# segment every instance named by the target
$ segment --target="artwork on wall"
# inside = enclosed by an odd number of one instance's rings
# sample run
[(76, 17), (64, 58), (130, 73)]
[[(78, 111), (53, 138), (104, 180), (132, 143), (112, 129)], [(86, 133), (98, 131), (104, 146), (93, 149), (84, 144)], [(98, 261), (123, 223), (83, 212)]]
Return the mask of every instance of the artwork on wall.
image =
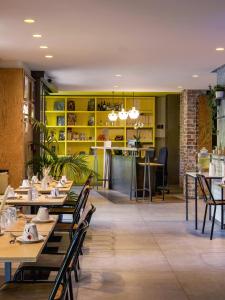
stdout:
[(65, 132), (63, 131), (59, 131), (59, 140), (62, 140), (60, 141), (65, 140)]

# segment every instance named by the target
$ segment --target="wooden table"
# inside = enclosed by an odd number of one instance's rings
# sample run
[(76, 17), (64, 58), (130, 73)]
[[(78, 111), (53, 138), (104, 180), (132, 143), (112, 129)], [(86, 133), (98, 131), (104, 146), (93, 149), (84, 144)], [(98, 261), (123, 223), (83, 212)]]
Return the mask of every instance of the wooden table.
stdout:
[[(195, 228), (197, 231), (198, 227), (198, 200), (198, 192), (197, 194), (198, 187), (197, 178), (197, 174), (203, 174), (209, 181), (211, 187), (211, 181), (214, 179), (222, 179), (222, 177), (220, 176), (209, 176), (209, 174), (207, 173), (190, 172), (186, 172), (185, 177), (185, 193), (186, 211), (186, 220), (187, 222), (189, 217), (188, 214), (188, 202), (189, 198), (188, 193), (188, 179), (190, 178), (194, 180), (194, 192), (195, 210)], [(211, 212), (209, 212), (209, 216), (211, 217)]]
[[(10, 199), (6, 200), (6, 204), (10, 205), (25, 206), (60, 206), (64, 204), (67, 198), (67, 195), (60, 195), (60, 197), (55, 198), (51, 198), (50, 195), (45, 195), (45, 194), (38, 196), (38, 198), (34, 200), (28, 200), (28, 196), (23, 194), (16, 196), (16, 199)], [(1, 201), (3, 197), (0, 197), (0, 201)]]
[[(38, 243), (28, 244), (23, 244), (16, 241), (14, 245), (9, 243), (12, 238), (10, 232), (14, 233), (19, 236), (22, 235), (25, 223), (25, 219), (18, 219), (17, 222), (6, 230), (3, 236), (0, 236), (0, 262), (5, 262), (5, 280), (7, 281), (11, 280), (11, 266), (12, 262), (16, 263), (29, 262), (36, 262), (53, 230), (58, 219), (59, 216), (51, 215), (54, 219), (54, 221), (49, 223), (42, 224), (38, 224), (37, 226), (39, 234), (44, 235), (44, 241)], [(29, 217), (33, 217), (30, 214)]]
[[(61, 187), (57, 187), (58, 182), (57, 181), (53, 181), (48, 187), (47, 189), (43, 189), (41, 188), (41, 184), (39, 183), (33, 185), (37, 190), (39, 193), (44, 194), (50, 194), (51, 190), (54, 188), (58, 188), (60, 193), (66, 193), (70, 192), (71, 189), (73, 185), (73, 181), (69, 181), (64, 185), (66, 186)], [(28, 188), (24, 188), (20, 187), (15, 190), (16, 193), (27, 194), (28, 190)]]

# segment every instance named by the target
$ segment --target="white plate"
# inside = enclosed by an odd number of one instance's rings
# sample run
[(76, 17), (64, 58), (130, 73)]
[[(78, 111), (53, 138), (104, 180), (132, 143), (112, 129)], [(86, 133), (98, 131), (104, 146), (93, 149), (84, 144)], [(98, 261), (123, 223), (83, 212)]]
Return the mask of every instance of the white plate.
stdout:
[(55, 220), (51, 217), (50, 216), (48, 220), (41, 220), (37, 217), (33, 217), (35, 218), (32, 218), (32, 222), (37, 223), (49, 223), (54, 221)]
[(41, 235), (39, 235), (38, 238), (39, 239), (34, 241), (28, 240), (24, 240), (23, 236), (20, 236), (16, 238), (16, 241), (21, 242), (19, 243), (29, 244), (42, 242), (44, 239), (45, 238)]

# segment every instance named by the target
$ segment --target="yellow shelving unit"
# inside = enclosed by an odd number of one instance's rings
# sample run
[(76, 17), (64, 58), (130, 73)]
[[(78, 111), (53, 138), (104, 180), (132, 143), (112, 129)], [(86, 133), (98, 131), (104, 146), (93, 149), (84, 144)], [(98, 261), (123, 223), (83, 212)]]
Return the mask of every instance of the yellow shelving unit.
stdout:
[[(137, 133), (133, 125), (138, 121), (144, 123), (143, 127), (139, 129), (141, 137), (141, 142), (146, 146), (155, 146), (155, 97), (146, 93), (136, 93), (134, 98), (131, 93), (115, 93), (113, 97), (111, 92), (103, 94), (100, 92), (95, 94), (87, 93), (82, 94), (68, 93), (66, 95), (52, 94), (46, 97), (45, 102), (45, 119), (47, 127), (50, 128), (51, 132), (59, 142), (56, 151), (58, 155), (67, 155), (79, 152), (87, 154), (91, 154), (90, 146), (94, 146), (103, 145), (104, 140), (111, 140), (114, 145), (127, 146), (128, 140), (133, 138), (133, 135)], [(139, 120), (132, 120), (128, 118), (126, 121), (117, 120), (114, 124), (108, 120), (108, 114), (113, 106), (120, 110), (123, 106), (128, 112), (134, 105), (140, 112)], [(110, 110), (99, 110), (105, 106)]]

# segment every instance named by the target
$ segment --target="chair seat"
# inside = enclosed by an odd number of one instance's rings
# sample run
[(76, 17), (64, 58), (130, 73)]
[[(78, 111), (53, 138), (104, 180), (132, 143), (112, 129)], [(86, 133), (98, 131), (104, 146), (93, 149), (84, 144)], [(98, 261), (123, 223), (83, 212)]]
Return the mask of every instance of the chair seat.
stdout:
[(212, 205), (225, 205), (225, 200), (215, 200), (215, 203), (213, 200), (209, 199), (208, 201), (207, 199), (207, 204)]
[(74, 213), (74, 209), (76, 208), (70, 207), (56, 207), (54, 208), (50, 208), (49, 211), (50, 214), (72, 214)]
[(29, 262), (23, 263), (19, 266), (19, 270), (21, 268), (31, 267), (40, 268), (45, 268), (58, 269), (61, 265), (64, 258), (64, 255), (56, 254), (41, 254), (37, 262)]
[[(0, 288), (0, 299), (9, 300), (16, 300), (14, 299), (21, 300), (47, 300), (54, 285), (54, 282), (7, 282), (9, 283), (4, 283)], [(54, 299), (57, 300), (61, 299), (63, 291), (63, 286), (61, 285), (57, 292), (57, 293)]]

